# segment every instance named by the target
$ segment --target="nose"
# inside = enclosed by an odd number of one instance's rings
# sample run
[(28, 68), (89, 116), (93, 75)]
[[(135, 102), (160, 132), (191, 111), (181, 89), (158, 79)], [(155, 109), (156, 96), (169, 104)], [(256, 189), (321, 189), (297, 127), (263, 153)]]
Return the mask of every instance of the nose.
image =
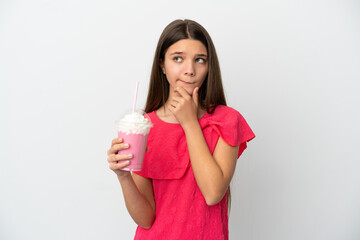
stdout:
[(195, 71), (195, 67), (194, 62), (190, 61), (187, 61), (184, 65), (184, 74), (188, 76), (195, 76), (196, 72)]

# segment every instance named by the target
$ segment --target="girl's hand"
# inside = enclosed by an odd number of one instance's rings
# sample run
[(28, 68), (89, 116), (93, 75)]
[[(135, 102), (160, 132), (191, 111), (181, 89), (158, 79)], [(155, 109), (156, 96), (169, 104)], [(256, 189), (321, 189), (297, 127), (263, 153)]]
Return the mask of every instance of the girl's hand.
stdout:
[(130, 164), (130, 159), (134, 156), (131, 154), (122, 154), (117, 152), (121, 151), (121, 150), (129, 148), (129, 144), (123, 143), (123, 139), (116, 138), (112, 140), (112, 144), (110, 149), (109, 149), (107, 153), (108, 157), (107, 160), (109, 163), (109, 168), (114, 171), (117, 175), (119, 177), (123, 177), (130, 174), (129, 170), (128, 172), (120, 169), (127, 166)]
[(174, 92), (178, 94), (178, 95), (173, 97), (170, 99), (170, 103), (168, 109), (172, 112), (183, 128), (187, 125), (198, 121), (198, 92), (199, 88), (197, 86), (193, 91), (193, 92), (192, 96), (188, 94), (188, 93), (185, 89), (181, 87), (177, 87)]

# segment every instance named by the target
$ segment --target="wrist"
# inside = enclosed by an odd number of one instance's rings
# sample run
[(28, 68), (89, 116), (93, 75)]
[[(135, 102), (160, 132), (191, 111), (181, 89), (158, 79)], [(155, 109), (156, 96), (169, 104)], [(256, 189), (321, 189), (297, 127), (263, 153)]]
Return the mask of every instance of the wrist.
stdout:
[(125, 172), (125, 173), (121, 175), (117, 175), (117, 177), (120, 183), (127, 181), (130, 181), (128, 180), (132, 179), (132, 177), (130, 173), (131, 172)]
[(199, 122), (197, 120), (195, 121), (189, 121), (185, 123), (182, 124), (182, 127), (185, 133), (185, 134), (194, 132), (196, 129), (200, 128)]

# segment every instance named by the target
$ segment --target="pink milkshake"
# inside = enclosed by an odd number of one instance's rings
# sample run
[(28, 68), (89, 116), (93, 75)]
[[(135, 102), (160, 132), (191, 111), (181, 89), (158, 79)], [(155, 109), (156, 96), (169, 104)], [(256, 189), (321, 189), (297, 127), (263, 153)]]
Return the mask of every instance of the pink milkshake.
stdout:
[(127, 149), (117, 152), (122, 154), (125, 153), (133, 153), (133, 158), (129, 160), (131, 164), (121, 169), (123, 170), (130, 171), (140, 171), (142, 168), (143, 160), (146, 149), (147, 140), (150, 129), (152, 126), (150, 119), (144, 117), (144, 115), (138, 112), (135, 112), (128, 114), (122, 119), (116, 122), (118, 130), (118, 137), (123, 139), (123, 143), (127, 143), (131, 146)]

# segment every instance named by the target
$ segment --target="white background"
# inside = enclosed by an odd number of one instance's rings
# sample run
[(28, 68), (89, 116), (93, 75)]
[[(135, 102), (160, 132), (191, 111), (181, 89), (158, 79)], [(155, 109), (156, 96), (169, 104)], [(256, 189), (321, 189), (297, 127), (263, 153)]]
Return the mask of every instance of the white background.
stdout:
[(0, 204), (0, 239), (8, 240), (19, 239), (132, 239), (136, 228), (125, 208), (120, 187), (115, 174), (108, 169), (106, 152), (116, 134), (114, 122), (123, 113), (131, 108), (135, 81), (140, 80), (138, 107), (144, 107), (153, 55), (159, 36), (165, 26), (174, 19), (185, 18), (196, 20), (208, 30), (218, 51), (228, 103), (242, 113), (257, 136), (239, 160), (232, 184), (233, 200), (230, 218), (230, 240), (360, 240), (360, 136), (360, 3), (356, 1), (295, 0), (251, 1), (135, 1), (35, 0), (31, 1), (1, 0), (0, 5)]

